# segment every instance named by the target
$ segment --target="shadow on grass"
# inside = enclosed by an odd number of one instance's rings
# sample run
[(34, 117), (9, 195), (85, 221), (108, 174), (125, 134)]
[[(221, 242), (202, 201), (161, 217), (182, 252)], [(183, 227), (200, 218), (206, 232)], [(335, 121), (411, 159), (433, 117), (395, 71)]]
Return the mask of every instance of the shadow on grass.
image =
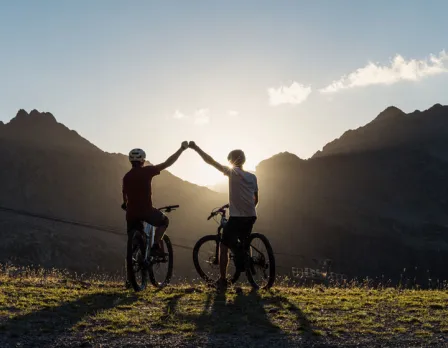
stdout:
[(59, 305), (42, 309), (37, 311), (22, 315), (17, 316), (9, 319), (0, 326), (0, 330), (2, 338), (6, 339), (11, 346), (24, 346), (43, 347), (53, 343), (61, 336), (66, 333), (81, 320), (100, 311), (109, 309), (118, 305), (125, 305), (134, 302), (137, 298), (133, 296), (126, 297), (123, 293), (118, 292), (114, 293), (97, 293), (84, 296), (75, 301), (65, 302)]
[(298, 331), (307, 334), (314, 336), (318, 336), (316, 332), (313, 329), (310, 322), (304, 313), (293, 303), (285, 297), (274, 295), (276, 296), (267, 297), (263, 299), (264, 304), (274, 305), (273, 309), (274, 308), (284, 308), (294, 315), (295, 320), (298, 325)]
[[(263, 296), (256, 291), (248, 292), (237, 289), (236, 293), (217, 293), (209, 292), (206, 297), (202, 312), (198, 314), (185, 314), (176, 308), (183, 308), (179, 303), (186, 294), (179, 294), (169, 300), (166, 307), (166, 314), (171, 316), (174, 320), (192, 323), (196, 326), (196, 333), (206, 334), (209, 338), (209, 342), (205, 343), (205, 347), (223, 344), (231, 346), (234, 339), (244, 346), (250, 343), (263, 342), (262, 346), (270, 345), (275, 346), (294, 346), (290, 334), (303, 335), (303, 340), (316, 342), (321, 338), (314, 332), (309, 321), (301, 310), (286, 298), (279, 296)], [(283, 315), (293, 322), (294, 332), (285, 332), (282, 324), (278, 325), (271, 319), (280, 311), (284, 311)], [(220, 337), (224, 338), (225, 342), (215, 342)]]

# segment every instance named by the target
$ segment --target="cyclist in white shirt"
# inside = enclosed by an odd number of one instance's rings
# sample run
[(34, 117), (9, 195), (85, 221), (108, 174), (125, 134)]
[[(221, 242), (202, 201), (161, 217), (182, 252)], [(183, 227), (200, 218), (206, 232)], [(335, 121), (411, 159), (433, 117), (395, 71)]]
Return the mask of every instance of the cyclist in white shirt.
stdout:
[[(221, 289), (227, 287), (228, 249), (233, 249), (237, 246), (238, 239), (244, 242), (251, 233), (254, 224), (257, 218), (256, 208), (259, 199), (258, 190), (257, 177), (253, 174), (244, 170), (243, 166), (246, 160), (243, 150), (234, 150), (229, 153), (228, 160), (231, 166), (229, 167), (220, 164), (202, 150), (192, 141), (189, 141), (189, 147), (195, 150), (203, 159), (207, 163), (211, 165), (229, 177), (229, 195), (230, 215), (229, 220), (224, 229), (220, 246), (219, 260), (220, 264), (220, 278), (217, 285)], [(241, 254), (236, 251), (235, 254), (237, 256), (236, 265), (239, 270), (243, 271), (244, 267)]]

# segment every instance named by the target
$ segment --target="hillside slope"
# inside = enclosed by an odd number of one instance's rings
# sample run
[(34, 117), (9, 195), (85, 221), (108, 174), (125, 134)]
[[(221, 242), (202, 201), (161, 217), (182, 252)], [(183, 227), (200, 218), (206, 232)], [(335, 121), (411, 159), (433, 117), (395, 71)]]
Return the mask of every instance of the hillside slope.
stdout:
[(388, 108), (373, 121), (360, 129), (347, 132), (340, 138), (330, 143), (309, 160), (303, 160), (294, 155), (285, 153), (261, 162), (257, 168), (261, 197), (257, 229), (266, 232), (271, 231), (274, 248), (283, 252), (302, 256), (279, 256), (282, 264), (313, 267), (312, 258), (333, 260), (334, 270), (350, 275), (388, 277), (399, 279), (402, 272), (415, 272), (422, 278), (448, 278), (446, 263), (448, 255), (448, 163), (445, 158), (448, 153), (448, 107), (436, 105), (428, 110), (407, 115), (395, 108)]
[[(8, 123), (0, 126), (0, 160), (2, 164), (0, 171), (0, 206), (96, 225), (107, 226), (123, 233), (123, 237), (99, 231), (38, 219), (32, 219), (4, 212), (2, 214), (0, 236), (5, 242), (0, 245), (0, 262), (13, 258), (21, 264), (39, 264), (46, 267), (56, 266), (83, 272), (101, 269), (113, 272), (122, 269), (125, 246), (125, 230), (124, 213), (121, 209), (121, 179), (131, 166), (124, 155), (106, 153), (63, 125), (57, 122), (53, 115), (32, 110), (29, 114), (22, 110)], [(174, 242), (193, 246), (194, 241), (214, 228), (204, 220), (212, 208), (224, 204), (228, 198), (208, 189), (184, 181), (165, 171), (153, 180), (154, 205), (179, 204), (180, 209), (172, 213), (169, 234)], [(187, 268), (182, 268), (191, 257), (190, 252), (179, 250), (176, 260), (179, 264), (180, 275), (192, 269), (190, 261)]]

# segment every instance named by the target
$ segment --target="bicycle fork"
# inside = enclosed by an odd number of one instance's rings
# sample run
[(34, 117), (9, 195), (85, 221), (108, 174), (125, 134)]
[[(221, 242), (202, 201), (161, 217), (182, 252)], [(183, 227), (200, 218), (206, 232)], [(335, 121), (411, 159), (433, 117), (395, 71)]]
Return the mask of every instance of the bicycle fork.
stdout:
[(220, 243), (219, 240), (216, 244), (216, 252), (215, 256), (216, 254), (214, 261), (213, 260), (213, 265), (218, 265), (219, 263), (219, 257), (220, 247)]

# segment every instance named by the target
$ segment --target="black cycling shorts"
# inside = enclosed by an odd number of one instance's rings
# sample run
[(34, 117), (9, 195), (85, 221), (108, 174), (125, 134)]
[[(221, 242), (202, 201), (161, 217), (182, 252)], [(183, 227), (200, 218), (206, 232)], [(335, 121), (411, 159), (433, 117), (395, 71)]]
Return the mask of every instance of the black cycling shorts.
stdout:
[(160, 227), (163, 226), (168, 227), (169, 223), (168, 217), (162, 212), (156, 208), (152, 208), (152, 209), (142, 216), (138, 218), (127, 219), (127, 228), (128, 234), (132, 230), (136, 229), (139, 230), (143, 230), (143, 221), (156, 227)]
[(238, 239), (243, 242), (249, 237), (252, 231), (253, 226), (257, 218), (255, 217), (230, 217), (223, 231), (222, 239), (222, 243), (229, 248), (233, 248), (237, 245)]

